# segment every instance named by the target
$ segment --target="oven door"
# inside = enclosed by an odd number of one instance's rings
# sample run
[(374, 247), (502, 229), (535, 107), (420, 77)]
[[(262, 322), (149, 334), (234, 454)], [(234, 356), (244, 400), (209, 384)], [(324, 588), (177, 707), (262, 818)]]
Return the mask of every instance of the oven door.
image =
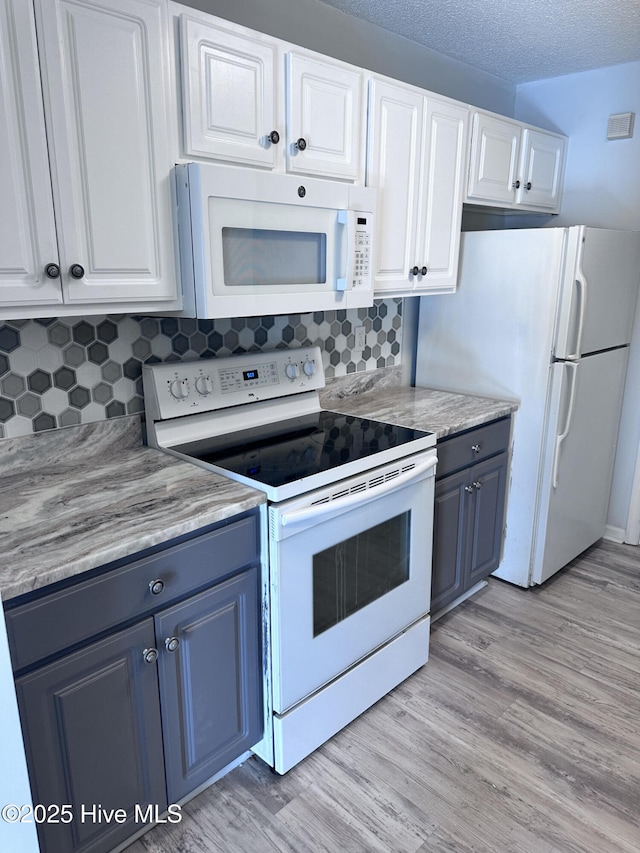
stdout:
[(281, 714), (353, 666), (429, 612), (430, 600), (434, 473), (437, 459), (435, 449), (385, 466), (270, 508), (270, 547), (272, 638), (272, 670), (275, 713)]

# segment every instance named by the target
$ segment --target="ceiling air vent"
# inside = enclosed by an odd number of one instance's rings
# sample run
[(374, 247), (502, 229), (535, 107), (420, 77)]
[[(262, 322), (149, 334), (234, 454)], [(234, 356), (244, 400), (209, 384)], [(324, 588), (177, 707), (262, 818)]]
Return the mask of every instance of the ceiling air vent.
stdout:
[(607, 133), (607, 139), (611, 140), (618, 139), (625, 139), (633, 137), (633, 132), (635, 113), (629, 112), (626, 113), (610, 115), (608, 120)]

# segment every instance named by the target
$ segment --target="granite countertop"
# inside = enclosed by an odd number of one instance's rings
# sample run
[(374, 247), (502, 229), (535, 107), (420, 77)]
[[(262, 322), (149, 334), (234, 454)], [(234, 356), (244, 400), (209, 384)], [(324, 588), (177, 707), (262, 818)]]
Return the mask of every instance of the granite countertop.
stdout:
[(328, 383), (327, 387), (320, 392), (321, 403), (324, 408), (339, 412), (396, 424), (402, 426), (434, 432), (439, 439), (511, 414), (517, 410), (518, 404), (514, 402), (440, 390), (400, 386), (400, 373), (396, 368), (369, 374), (358, 374)]
[(263, 493), (143, 445), (138, 415), (0, 441), (0, 540), (2, 544), (0, 566), (0, 596), (5, 600), (124, 557), (256, 507), (266, 501)]

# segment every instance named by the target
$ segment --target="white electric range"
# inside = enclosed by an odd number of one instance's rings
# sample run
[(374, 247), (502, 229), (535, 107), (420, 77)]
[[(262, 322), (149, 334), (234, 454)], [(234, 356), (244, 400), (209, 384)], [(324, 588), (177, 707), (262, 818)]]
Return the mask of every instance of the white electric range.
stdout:
[(434, 434), (321, 409), (318, 392), (325, 384), (320, 348), (310, 347), (176, 363), (145, 365), (143, 371), (148, 443), (188, 461), (266, 492), (268, 502), (270, 600), (265, 607), (270, 633), (265, 689), (273, 749), (259, 753), (283, 774), (427, 661), (428, 656), (434, 478), (436, 458)]

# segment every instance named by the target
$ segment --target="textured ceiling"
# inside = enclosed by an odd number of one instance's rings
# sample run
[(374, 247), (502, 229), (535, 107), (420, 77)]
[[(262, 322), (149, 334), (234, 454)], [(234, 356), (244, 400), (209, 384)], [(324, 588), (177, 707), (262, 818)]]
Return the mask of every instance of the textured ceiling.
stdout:
[(530, 81), (640, 60), (640, 0), (321, 0), (327, 4), (353, 16), (363, 19), (454, 58), (515, 83)]

